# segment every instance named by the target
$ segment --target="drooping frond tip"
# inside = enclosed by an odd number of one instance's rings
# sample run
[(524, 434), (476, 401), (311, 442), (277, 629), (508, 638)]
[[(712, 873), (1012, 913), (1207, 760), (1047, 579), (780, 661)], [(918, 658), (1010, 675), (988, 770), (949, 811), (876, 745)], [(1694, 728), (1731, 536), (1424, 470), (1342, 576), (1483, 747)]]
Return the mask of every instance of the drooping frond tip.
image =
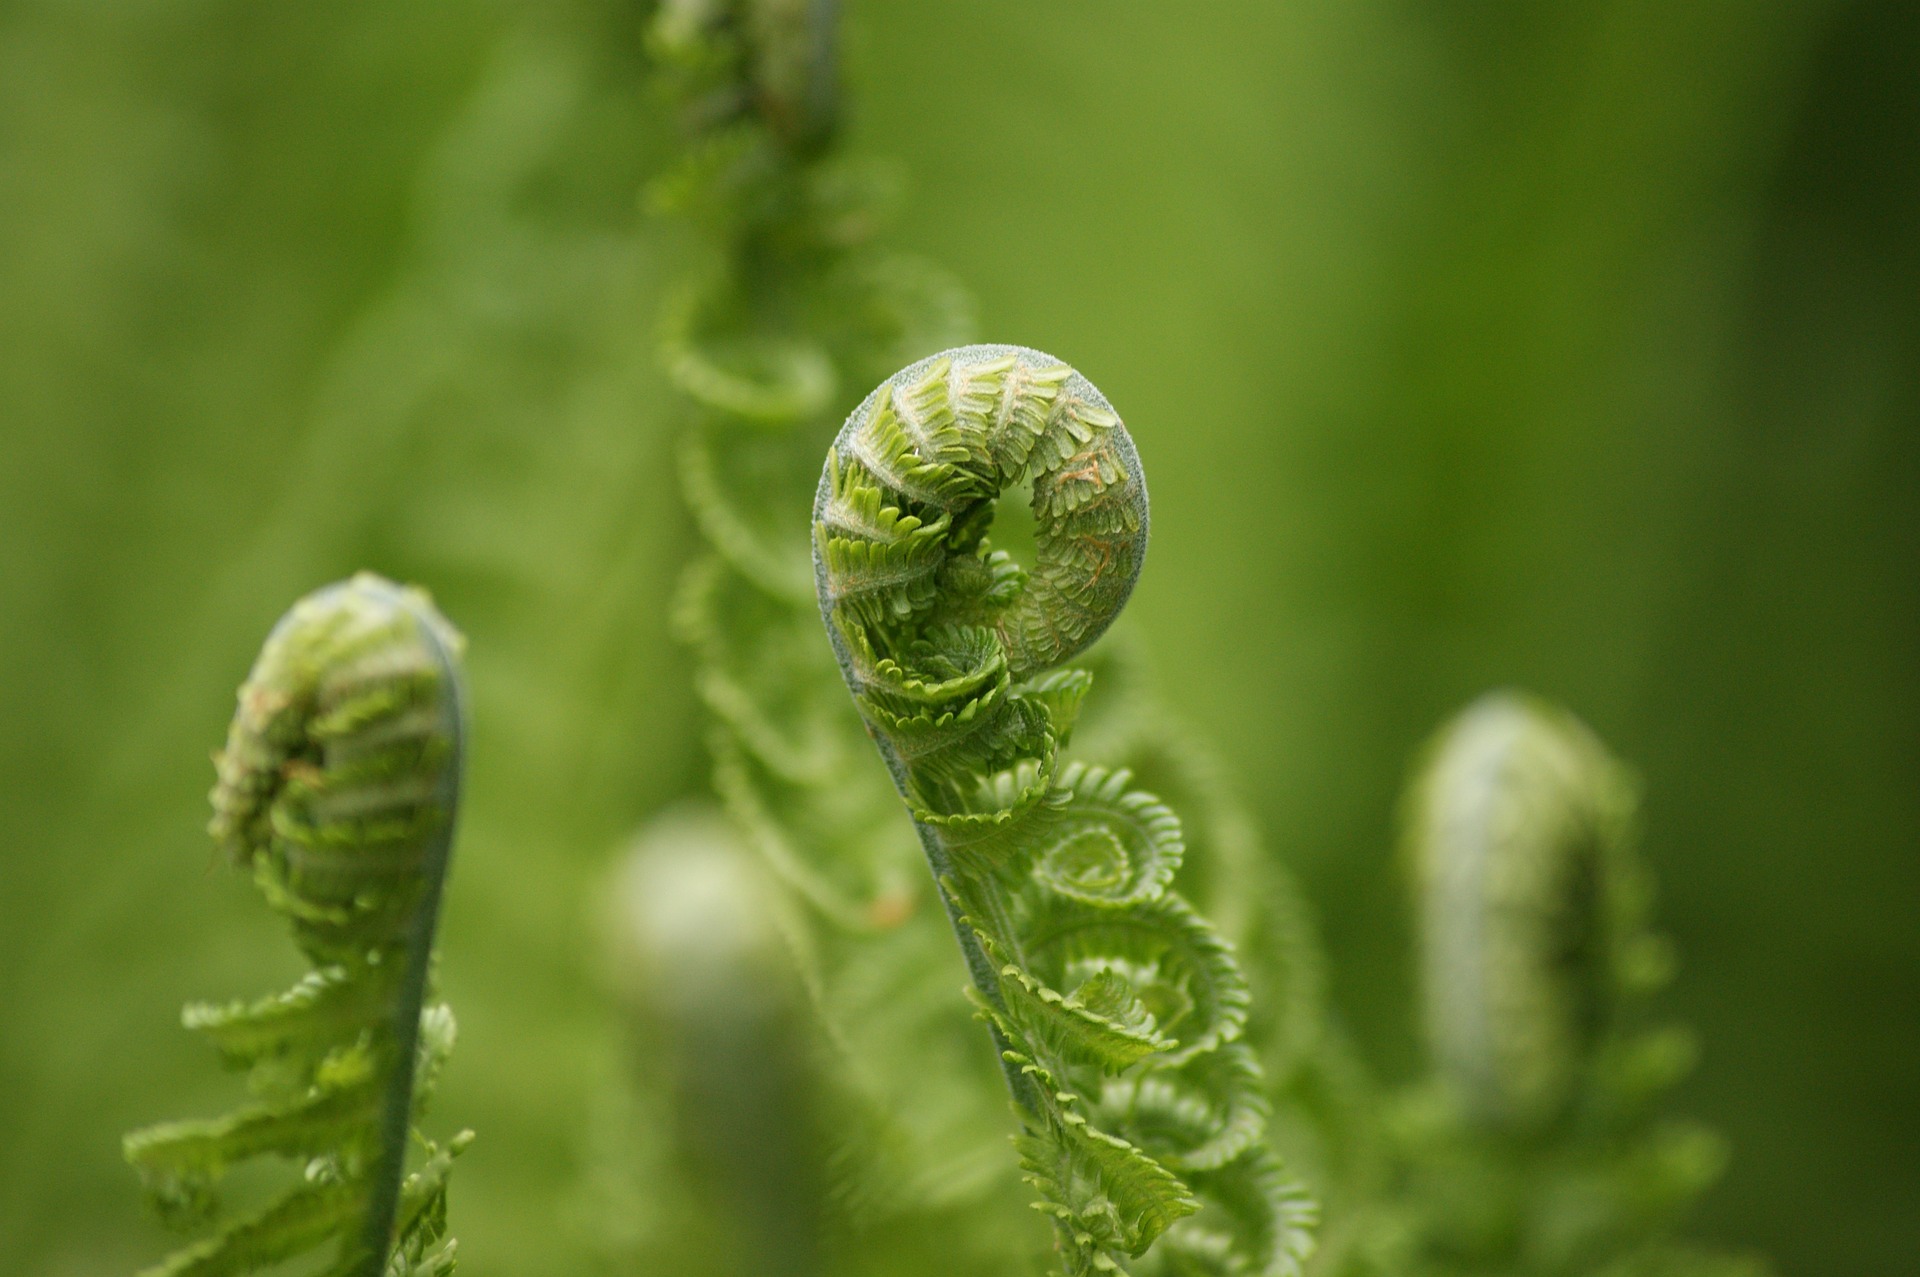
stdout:
[[(1017, 346), (969, 346), (923, 360), (887, 379), (848, 419), (828, 457), (814, 507), (815, 576), (823, 615), (846, 681), (913, 817), (944, 894), (1021, 1114), (1020, 1163), (1053, 1225), (1062, 1266), (1071, 1274), (1121, 1270), (1281, 1275), (1300, 1271), (1311, 1214), (1267, 1147), (1259, 1066), (1242, 1041), (1249, 999), (1243, 974), (1213, 928), (1170, 886), (1185, 849), (1178, 817), (1126, 774), (1062, 758), (1091, 675), (1057, 668), (1096, 641), (1123, 607), (1145, 558), (1149, 523), (1145, 483), (1134, 447), (1113, 407), (1083, 376), (1051, 357)], [(1001, 492), (1026, 484), (1036, 527), (1036, 562), (1023, 567), (987, 539)]]
[(454, 830), (462, 762), (463, 715), (458, 636), (424, 594), (363, 573), (301, 599), (274, 628), (241, 691), (226, 746), (218, 755), (210, 833), (235, 865), (249, 869), (272, 907), (286, 915), (315, 970), (287, 993), (248, 1003), (188, 1006), (182, 1021), (211, 1039), (228, 1065), (249, 1069), (254, 1103), (218, 1119), (163, 1124), (128, 1135), (125, 1150), (163, 1219), (189, 1225), (215, 1212), (217, 1184), (231, 1164), (275, 1154), (303, 1165), (302, 1182), (260, 1213), (233, 1221), (149, 1271), (157, 1277), (248, 1273), (337, 1241), (333, 1273), (353, 1277), (451, 1272), (454, 1243), (443, 1242), (445, 1173), (470, 1134), (434, 1147), (411, 1177), (404, 1173), (410, 1132), (455, 1037), (452, 1011), (427, 999), (435, 923)]

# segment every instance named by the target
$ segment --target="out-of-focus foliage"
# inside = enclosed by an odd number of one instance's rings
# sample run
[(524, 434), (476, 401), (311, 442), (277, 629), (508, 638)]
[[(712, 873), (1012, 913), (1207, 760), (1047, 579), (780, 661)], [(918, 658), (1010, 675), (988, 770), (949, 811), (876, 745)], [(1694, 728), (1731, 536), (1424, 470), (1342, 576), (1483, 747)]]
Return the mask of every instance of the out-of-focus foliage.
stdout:
[(1651, 926), (1652, 890), (1635, 850), (1636, 781), (1591, 732), (1568, 712), (1523, 694), (1496, 691), (1480, 698), (1446, 724), (1425, 751), (1403, 804), (1404, 848), (1415, 926), (1421, 1022), (1431, 1075), (1370, 1109), (1388, 1168), (1382, 1188), (1346, 1222), (1350, 1257), (1328, 1271), (1457, 1277), (1664, 1274), (1674, 1277), (1764, 1277), (1760, 1260), (1680, 1240), (1680, 1225), (1727, 1164), (1725, 1143), (1713, 1132), (1662, 1110), (1697, 1058), (1694, 1038), (1681, 1026), (1648, 1023), (1647, 1002), (1675, 973), (1671, 948)]
[[(1153, 474), (1157, 540), (1134, 605), (1172, 698), (1209, 731), (1323, 913), (1339, 1005), (1392, 1075), (1414, 1071), (1400, 894), (1387, 865), (1393, 797), (1409, 750), (1448, 709), (1489, 684), (1518, 681), (1576, 705), (1648, 779), (1646, 847), (1687, 972), (1670, 997), (1705, 1042), (1686, 1107), (1729, 1135), (1736, 1155), (1704, 1231), (1774, 1253), (1787, 1273), (1880, 1274), (1915, 1252), (1915, 892), (1920, 756), (1920, 386), (1920, 12), (1900, 0), (1440, 5), (1424, 0), (1135, 6), (971, 0), (848, 7), (860, 146), (905, 160), (913, 191), (901, 235), (973, 285), (990, 331), (1060, 352), (1121, 402)], [(118, 1157), (117, 1132), (158, 1112), (214, 1111), (225, 1090), (170, 1022), (183, 996), (250, 992), (296, 971), (244, 882), (205, 878), (200, 806), (232, 683), (286, 597), (362, 566), (427, 583), (472, 639), (473, 799), (448, 904), (445, 993), (461, 1009), (462, 1045), (437, 1102), (486, 1135), (463, 1160), (454, 1222), (465, 1254), (495, 1273), (580, 1270), (591, 1230), (573, 1215), (594, 1095), (614, 1070), (581, 901), (625, 830), (702, 772), (685, 677), (663, 621), (685, 543), (650, 327), (667, 270), (634, 204), (658, 153), (634, 10), (611, 4), (83, 5), (21, 0), (0, 10), (0, 753), (10, 783), (0, 836), (0, 1255), (26, 1273), (126, 1271), (157, 1249)]]

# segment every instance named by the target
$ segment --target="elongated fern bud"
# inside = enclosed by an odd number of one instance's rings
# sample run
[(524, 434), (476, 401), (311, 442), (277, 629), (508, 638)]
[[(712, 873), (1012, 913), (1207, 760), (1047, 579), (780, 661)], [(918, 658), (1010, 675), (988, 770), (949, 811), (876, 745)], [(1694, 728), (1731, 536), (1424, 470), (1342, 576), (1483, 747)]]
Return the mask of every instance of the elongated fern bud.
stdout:
[(254, 1002), (187, 1006), (182, 1022), (210, 1039), (228, 1066), (247, 1069), (255, 1102), (220, 1119), (166, 1123), (129, 1134), (124, 1149), (162, 1218), (189, 1226), (215, 1211), (215, 1188), (229, 1166), (264, 1154), (282, 1156), (303, 1167), (302, 1182), (258, 1214), (231, 1222), (153, 1268), (144, 1277), (206, 1277), (254, 1272), (336, 1241), (330, 1273), (346, 1277), (399, 1277), (452, 1272), (453, 1242), (443, 1242), (446, 1174), (470, 1132), (440, 1148), (423, 1139), (427, 1157), (411, 1176), (404, 1172), (410, 1133), (455, 1038), (451, 1010), (427, 999), (435, 928), (458, 806), (464, 730), (458, 635), (421, 593), (365, 573), (302, 598), (272, 631), (244, 686), (218, 767), (210, 832), (233, 865), (249, 869), (271, 906), (285, 915), (314, 970), (286, 993)]
[(1414, 1096), (1401, 1120), (1413, 1246), (1407, 1271), (1458, 1273), (1759, 1273), (1758, 1263), (1683, 1245), (1671, 1239), (1684, 1210), (1718, 1177), (1725, 1149), (1712, 1131), (1659, 1115), (1655, 1102), (1692, 1066), (1692, 1038), (1682, 1030), (1634, 1023), (1644, 996), (1670, 978), (1673, 963), (1664, 941), (1649, 931), (1650, 887), (1631, 851), (1637, 784), (1591, 732), (1564, 710), (1524, 695), (1503, 691), (1479, 699), (1438, 733), (1406, 798), (1405, 849), (1414, 889), (1426, 1030), (1439, 1088)]
[[(1069, 1274), (1115, 1270), (1155, 1248), (1145, 1265), (1176, 1272), (1293, 1273), (1307, 1252), (1309, 1209), (1266, 1146), (1259, 1067), (1241, 1042), (1249, 1002), (1245, 982), (1225, 943), (1169, 885), (1185, 851), (1178, 817), (1126, 775), (1060, 759), (1091, 676), (1063, 665), (1100, 636), (1124, 605), (1146, 555), (1147, 489), (1133, 445), (1113, 408), (1085, 378), (1050, 356), (1015, 346), (972, 346), (919, 361), (886, 380), (846, 421), (828, 457), (814, 505), (814, 561), (819, 602), (846, 682), (910, 811), (952, 921), (1021, 1116), (1020, 1157)], [(986, 542), (1001, 492), (1024, 483), (1031, 488), (1038, 555), (1028, 571)]]
[(1419, 923), (1426, 1031), (1435, 1062), (1479, 1120), (1506, 1128), (1538, 1128), (1563, 1114), (1617, 1001), (1623, 943), (1622, 893), (1633, 867), (1624, 859), (1635, 799), (1632, 779), (1585, 727), (1562, 710), (1513, 694), (1495, 694), (1478, 701), (1441, 733), (1409, 798), (1406, 825)]

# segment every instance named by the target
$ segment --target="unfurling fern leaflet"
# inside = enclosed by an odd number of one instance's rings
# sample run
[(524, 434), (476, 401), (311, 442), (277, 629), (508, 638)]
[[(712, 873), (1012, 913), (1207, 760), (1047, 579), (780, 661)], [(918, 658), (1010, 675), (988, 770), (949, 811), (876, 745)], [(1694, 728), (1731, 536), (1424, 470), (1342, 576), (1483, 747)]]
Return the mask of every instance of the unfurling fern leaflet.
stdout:
[(1400, 1121), (1418, 1273), (1751, 1274), (1756, 1264), (1671, 1240), (1683, 1211), (1718, 1175), (1726, 1154), (1718, 1137), (1697, 1125), (1661, 1118), (1655, 1102), (1692, 1067), (1693, 1042), (1684, 1030), (1637, 1025), (1639, 1007), (1673, 972), (1669, 947), (1649, 929), (1651, 886), (1632, 852), (1637, 783), (1584, 725), (1559, 708), (1516, 693), (1493, 693), (1463, 711), (1431, 744), (1404, 807), (1405, 851), (1414, 889), (1425, 1027), (1437, 1084), (1407, 1102)]
[[(462, 769), (463, 697), (458, 655), (463, 641), (422, 593), (365, 573), (302, 598), (274, 628), (243, 687), (219, 766), (210, 832), (233, 865), (249, 870), (271, 906), (285, 915), (313, 971), (286, 993), (250, 1002), (188, 1005), (182, 1022), (209, 1039), (229, 1067), (247, 1069), (254, 1102), (219, 1119), (165, 1123), (127, 1135), (124, 1149), (158, 1212), (171, 1224), (193, 1225), (215, 1212), (217, 1184), (232, 1164), (270, 1153), (302, 1167), (301, 1182), (257, 1214), (232, 1221), (154, 1267), (142, 1277), (213, 1277), (254, 1272), (337, 1241), (327, 1273), (339, 1277), (439, 1277), (454, 1270), (454, 1242), (444, 1239), (447, 1171), (472, 1137), (469, 1131), (438, 1147), (413, 1130), (455, 1037), (451, 1010), (430, 998), (435, 927), (454, 831)], [(407, 1150), (413, 1140), (425, 1149), (421, 1165), (406, 1174)]]
[[(1055, 359), (1022, 347), (973, 345), (919, 361), (889, 378), (854, 411), (832, 446), (814, 501), (814, 558), (818, 598), (845, 680), (911, 814), (956, 932), (1021, 1118), (1020, 1157), (1069, 1274), (1110, 1271), (1148, 1255), (1137, 1271), (1290, 1274), (1306, 1255), (1311, 1208), (1286, 1179), (1263, 1137), (1266, 1110), (1259, 1067), (1242, 1037), (1250, 999), (1229, 947), (1170, 885), (1184, 852), (1178, 817), (1119, 773), (1060, 758), (1092, 675), (1064, 664), (1097, 639), (1123, 607), (1143, 562), (1148, 537), (1148, 498), (1137, 456), (1118, 415), (1088, 380)], [(1025, 570), (986, 541), (1001, 492), (1025, 483), (1036, 522), (1036, 562)]]

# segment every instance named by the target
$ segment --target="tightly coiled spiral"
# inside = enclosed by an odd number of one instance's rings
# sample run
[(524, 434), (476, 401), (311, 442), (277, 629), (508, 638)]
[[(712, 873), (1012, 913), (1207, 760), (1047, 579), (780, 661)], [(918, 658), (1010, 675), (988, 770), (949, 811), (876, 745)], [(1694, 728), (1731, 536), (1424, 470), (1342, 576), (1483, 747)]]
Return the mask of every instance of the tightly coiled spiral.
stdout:
[[(953, 922), (1025, 1125), (1017, 1145), (1069, 1273), (1112, 1271), (1154, 1249), (1145, 1265), (1175, 1272), (1289, 1273), (1305, 1258), (1310, 1207), (1287, 1183), (1262, 1137), (1266, 1114), (1259, 1067), (1242, 1041), (1249, 993), (1228, 946), (1169, 885), (1185, 851), (1178, 817), (1126, 775), (1060, 759), (1092, 675), (1061, 666), (1097, 639), (1123, 607), (1144, 560), (1149, 524), (1145, 482), (1132, 443), (1113, 408), (1085, 378), (1050, 356), (1015, 346), (971, 346), (927, 358), (890, 377), (856, 409), (834, 442), (814, 499), (814, 560), (819, 601), (843, 676), (910, 810)], [(1001, 492), (1029, 485), (1038, 550), (1028, 571), (986, 540)]]
[(257, 1215), (235, 1221), (149, 1270), (147, 1277), (207, 1277), (256, 1271), (337, 1240), (331, 1273), (346, 1277), (437, 1277), (454, 1269), (454, 1243), (445, 1240), (445, 1184), (451, 1161), (472, 1137), (465, 1132), (441, 1148), (426, 1140), (427, 1159), (410, 1177), (404, 1174), (409, 1135), (454, 1040), (454, 1019), (445, 1004), (427, 1004), (433, 937), (458, 805), (464, 733), (458, 635), (422, 594), (365, 573), (302, 598), (274, 628), (242, 689), (212, 792), (211, 834), (233, 864), (250, 870), (270, 905), (287, 917), (314, 970), (286, 993), (249, 1003), (188, 1005), (182, 1023), (210, 1039), (229, 1067), (247, 1069), (256, 1103), (219, 1119), (168, 1123), (129, 1134), (124, 1149), (162, 1218), (184, 1226), (214, 1212), (216, 1184), (234, 1163), (270, 1153), (303, 1164), (303, 1181)]

